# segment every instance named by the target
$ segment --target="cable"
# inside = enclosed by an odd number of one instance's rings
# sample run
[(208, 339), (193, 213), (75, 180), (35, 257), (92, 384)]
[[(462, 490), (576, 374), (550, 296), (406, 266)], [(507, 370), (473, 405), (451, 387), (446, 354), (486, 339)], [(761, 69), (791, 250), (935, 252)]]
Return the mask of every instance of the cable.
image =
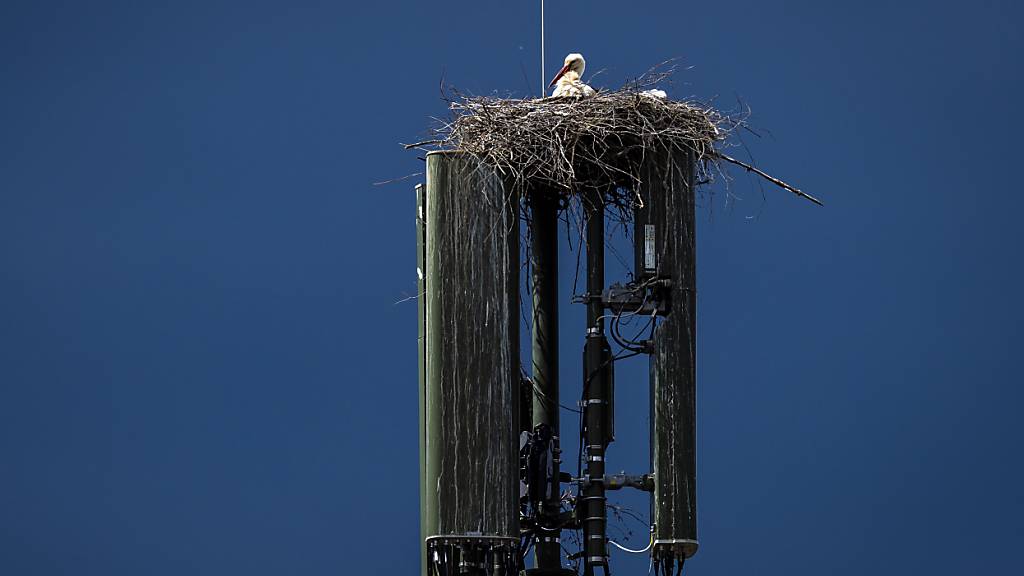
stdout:
[[(527, 377), (535, 393), (542, 397), (549, 407), (550, 406), (555, 403), (552, 398), (541, 389), (531, 377)], [(579, 413), (581, 411), (560, 403), (557, 403), (560, 408), (573, 413)]]
[(532, 534), (527, 537), (525, 542), (525, 546), (521, 546), (521, 551), (520, 558), (525, 559), (528, 555), (530, 550), (532, 549), (535, 538), (535, 535)]
[[(636, 336), (630, 339), (625, 338), (621, 333), (620, 328), (620, 324), (621, 320), (620, 316), (616, 316), (611, 322), (610, 331), (612, 338), (621, 348), (626, 349), (632, 352), (646, 352), (646, 349), (642, 347), (642, 342), (637, 342)], [(648, 324), (642, 328), (640, 332), (646, 331)], [(650, 321), (653, 322), (653, 317)]]
[(628, 548), (622, 545), (611, 539), (609, 539), (609, 542), (621, 550), (628, 553), (634, 553), (638, 554), (643, 553), (647, 553), (652, 547), (654, 543), (654, 534), (652, 530), (649, 543), (644, 549), (636, 550)]

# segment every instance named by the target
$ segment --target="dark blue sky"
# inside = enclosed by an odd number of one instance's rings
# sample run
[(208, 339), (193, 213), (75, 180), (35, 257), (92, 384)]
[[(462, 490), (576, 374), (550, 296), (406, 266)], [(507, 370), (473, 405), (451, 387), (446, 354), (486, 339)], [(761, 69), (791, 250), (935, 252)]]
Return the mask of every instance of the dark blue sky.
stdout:
[[(523, 95), (539, 85), (537, 3), (479, 2), (25, 2), (6, 0), (0, 9), (0, 573), (16, 575), (415, 574), (418, 566), (415, 303), (394, 304), (415, 290), (412, 180), (381, 187), (371, 183), (420, 171), (423, 165), (397, 145), (421, 137), (429, 116), (445, 113), (437, 91), (441, 77), (469, 92)], [(747, 139), (756, 162), (826, 201), (822, 209), (742, 176), (699, 208), (699, 459), (701, 552), (688, 566), (690, 574), (1007, 574), (1019, 569), (1023, 486), (1020, 352), (1024, 344), (1020, 228), (1024, 203), (1018, 182), (1024, 117), (1022, 10), (1013, 2), (600, 2), (548, 1), (548, 72), (571, 50), (585, 53), (597, 86), (614, 86), (671, 56), (695, 67), (678, 75), (671, 96), (748, 102), (765, 137)], [(635, 471), (647, 465), (645, 369), (637, 362), (619, 372), (619, 440), (611, 449), (612, 467)], [(563, 382), (578, 389), (581, 311), (565, 305)], [(644, 574), (645, 559), (618, 557), (617, 574)], [(568, 302), (572, 270), (564, 266), (562, 292)]]

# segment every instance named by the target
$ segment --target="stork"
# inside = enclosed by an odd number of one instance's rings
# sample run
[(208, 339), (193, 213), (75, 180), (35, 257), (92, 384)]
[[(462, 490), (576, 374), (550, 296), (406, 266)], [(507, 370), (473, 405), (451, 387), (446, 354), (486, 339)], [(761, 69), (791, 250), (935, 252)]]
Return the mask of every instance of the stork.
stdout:
[(595, 94), (595, 90), (591, 87), (581, 81), (581, 77), (585, 69), (585, 61), (582, 55), (578, 53), (572, 53), (565, 58), (563, 67), (559, 71), (551, 82), (548, 88), (555, 87), (553, 94), (554, 97), (565, 96), (591, 96)]

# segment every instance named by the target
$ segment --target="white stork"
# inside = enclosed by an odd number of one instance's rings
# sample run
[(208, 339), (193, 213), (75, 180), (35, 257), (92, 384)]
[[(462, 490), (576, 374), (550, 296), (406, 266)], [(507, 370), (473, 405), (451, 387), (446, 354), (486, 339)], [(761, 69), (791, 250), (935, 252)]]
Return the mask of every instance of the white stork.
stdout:
[(595, 90), (591, 87), (581, 81), (581, 77), (585, 69), (585, 61), (582, 55), (577, 53), (572, 53), (567, 56), (564, 61), (564, 65), (559, 71), (551, 82), (548, 88), (555, 87), (553, 94), (554, 97), (565, 96), (591, 96), (595, 94)]

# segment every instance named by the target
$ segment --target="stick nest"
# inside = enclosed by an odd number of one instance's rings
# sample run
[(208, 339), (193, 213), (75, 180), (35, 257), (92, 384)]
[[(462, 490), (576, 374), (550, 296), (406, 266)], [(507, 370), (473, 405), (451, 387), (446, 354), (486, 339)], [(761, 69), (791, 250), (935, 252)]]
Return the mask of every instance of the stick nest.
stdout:
[(679, 101), (661, 97), (651, 90), (671, 77), (672, 69), (665, 72), (653, 71), (617, 90), (602, 91), (591, 97), (551, 97), (539, 99), (514, 99), (446, 94), (451, 116), (433, 129), (435, 139), (405, 146), (411, 148), (435, 147), (470, 152), (520, 184), (543, 185), (571, 194), (591, 185), (632, 190), (641, 184), (640, 171), (646, 155), (665, 151), (693, 152), (696, 161), (696, 182), (704, 185), (724, 173), (721, 165), (723, 161), (753, 172), (787, 190), (820, 204), (816, 199), (752, 166), (724, 154), (732, 134), (745, 125), (746, 114), (730, 115), (694, 100)]

